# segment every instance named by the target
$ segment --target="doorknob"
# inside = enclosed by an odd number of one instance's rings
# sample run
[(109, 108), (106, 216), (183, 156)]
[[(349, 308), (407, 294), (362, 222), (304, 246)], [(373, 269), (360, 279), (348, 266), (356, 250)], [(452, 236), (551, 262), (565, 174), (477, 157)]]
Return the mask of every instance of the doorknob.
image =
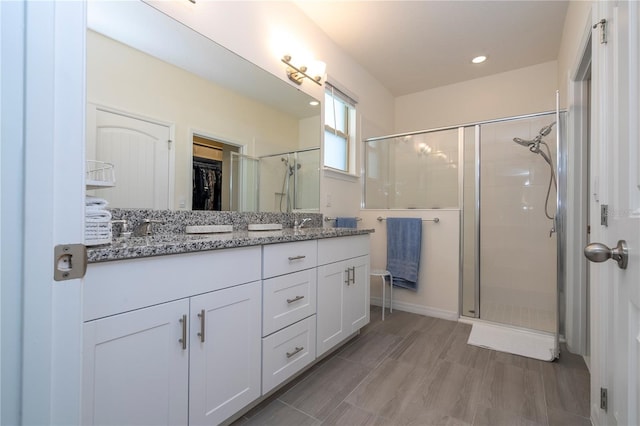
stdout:
[(619, 240), (617, 245), (615, 248), (611, 249), (605, 245), (600, 243), (591, 243), (584, 248), (584, 253), (587, 258), (588, 259), (593, 262), (603, 262), (609, 259), (616, 260), (620, 269), (626, 269), (628, 262), (628, 248), (625, 240)]

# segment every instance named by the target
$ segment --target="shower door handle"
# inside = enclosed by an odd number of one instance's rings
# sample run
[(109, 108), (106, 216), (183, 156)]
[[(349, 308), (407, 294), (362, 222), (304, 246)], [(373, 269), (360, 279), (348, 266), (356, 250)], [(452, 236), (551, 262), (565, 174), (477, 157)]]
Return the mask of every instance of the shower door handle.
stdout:
[(584, 253), (588, 260), (595, 262), (603, 262), (609, 259), (613, 259), (617, 262), (620, 269), (626, 269), (628, 262), (628, 250), (626, 240), (619, 240), (616, 247), (612, 249), (601, 243), (591, 243), (584, 248)]

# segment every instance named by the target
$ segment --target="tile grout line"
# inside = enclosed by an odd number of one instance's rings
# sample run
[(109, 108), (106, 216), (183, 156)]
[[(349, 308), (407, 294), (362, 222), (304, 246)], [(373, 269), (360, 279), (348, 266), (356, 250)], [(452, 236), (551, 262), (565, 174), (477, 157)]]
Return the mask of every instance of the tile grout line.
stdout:
[(279, 399), (276, 400), (282, 403), (282, 404), (291, 408), (299, 412), (316, 421), (320, 423), (323, 423), (323, 420), (321, 420), (308, 413), (307, 413), (301, 409), (298, 408)]

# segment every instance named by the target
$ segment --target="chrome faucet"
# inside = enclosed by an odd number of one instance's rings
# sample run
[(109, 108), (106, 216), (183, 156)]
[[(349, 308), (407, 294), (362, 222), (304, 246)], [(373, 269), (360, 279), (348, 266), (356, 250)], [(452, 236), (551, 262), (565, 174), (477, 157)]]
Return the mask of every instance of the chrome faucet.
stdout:
[(121, 224), (120, 234), (115, 237), (129, 238), (132, 234), (132, 233), (129, 229), (129, 223), (127, 219), (117, 219), (115, 220), (111, 220), (112, 225), (113, 224)]
[(152, 225), (155, 224), (160, 224), (164, 222), (157, 220), (148, 219), (144, 219), (136, 228), (134, 232), (134, 236), (150, 236), (154, 234), (154, 231)]
[(298, 230), (302, 229), (305, 223), (312, 220), (310, 219), (312, 218), (303, 218), (299, 223), (298, 220), (295, 220), (294, 225), (294, 230)]

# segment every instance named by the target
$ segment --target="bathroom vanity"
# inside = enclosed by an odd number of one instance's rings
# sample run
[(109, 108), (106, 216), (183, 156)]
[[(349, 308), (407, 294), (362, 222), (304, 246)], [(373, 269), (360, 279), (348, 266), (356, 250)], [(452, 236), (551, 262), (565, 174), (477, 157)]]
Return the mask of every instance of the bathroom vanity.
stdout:
[(84, 291), (82, 424), (219, 424), (251, 406), (349, 338), (369, 321), (369, 230), (323, 229), (296, 230), (286, 229), (275, 234), (240, 232), (225, 235), (195, 238), (164, 236), (155, 240), (90, 250)]

